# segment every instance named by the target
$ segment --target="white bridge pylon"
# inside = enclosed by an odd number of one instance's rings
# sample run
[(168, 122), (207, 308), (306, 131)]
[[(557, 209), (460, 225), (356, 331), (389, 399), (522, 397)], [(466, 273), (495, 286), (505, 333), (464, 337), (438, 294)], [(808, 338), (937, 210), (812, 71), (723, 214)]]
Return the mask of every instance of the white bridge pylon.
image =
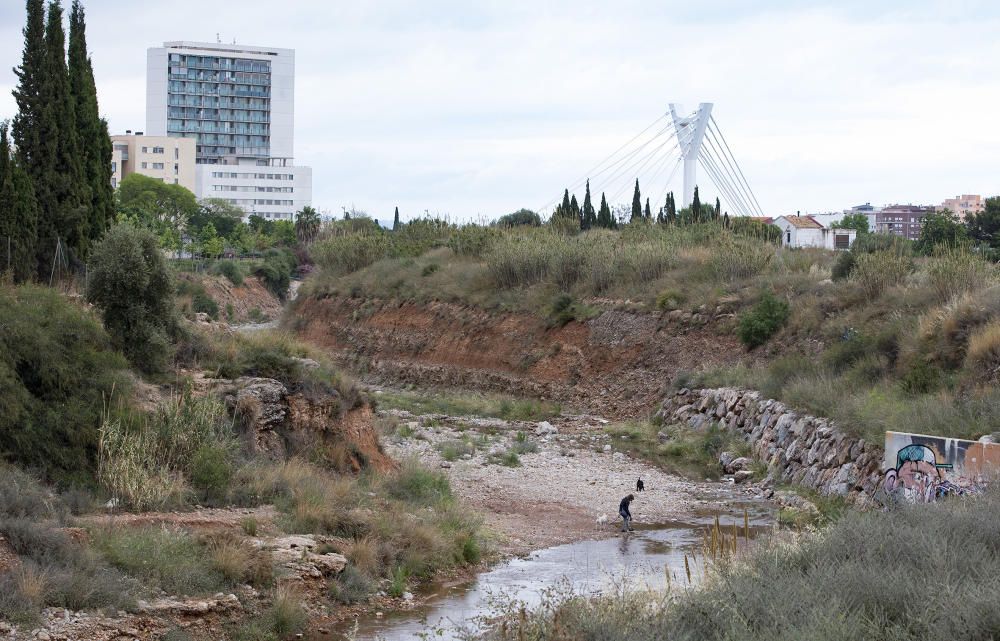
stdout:
[(697, 182), (697, 168), (702, 145), (713, 107), (713, 103), (701, 103), (697, 111), (690, 115), (684, 116), (678, 116), (678, 109), (683, 113), (683, 108), (678, 103), (670, 103), (669, 110), (679, 144), (679, 149), (683, 163), (683, 183), (682, 206), (687, 208), (691, 204)]

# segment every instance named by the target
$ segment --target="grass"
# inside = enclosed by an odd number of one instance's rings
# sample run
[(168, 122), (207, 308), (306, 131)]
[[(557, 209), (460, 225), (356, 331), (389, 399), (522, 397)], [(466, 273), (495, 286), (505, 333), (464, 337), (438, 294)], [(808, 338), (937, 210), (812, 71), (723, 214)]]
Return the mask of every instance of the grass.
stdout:
[(453, 391), (428, 393), (420, 393), (388, 390), (377, 396), (380, 408), (403, 410), (417, 415), (430, 414), (442, 414), (450, 416), (473, 416), (499, 418), (504, 420), (541, 421), (558, 416), (562, 410), (559, 405), (538, 400)]
[(238, 627), (231, 636), (236, 641), (278, 641), (300, 633), (304, 630), (308, 621), (308, 615), (301, 604), (303, 596), (293, 588), (282, 587), (277, 589), (273, 595), (270, 607), (257, 617)]
[[(822, 531), (797, 537), (779, 536), (737, 560), (716, 564), (702, 588), (678, 592), (668, 598), (656, 593), (628, 593), (596, 598), (575, 597), (523, 615), (512, 607), (506, 623), (481, 636), (485, 639), (549, 639), (612, 640), (697, 639), (707, 641), (797, 639), (896, 641), (961, 641), (992, 638), (1000, 622), (995, 604), (1000, 600), (1000, 585), (993, 579), (1000, 568), (1000, 495), (994, 492), (986, 496), (910, 507), (890, 512), (850, 512)], [(932, 584), (915, 599), (914, 588)], [(958, 553), (972, 548), (977, 554)]]
[[(749, 445), (742, 439), (730, 432), (715, 425), (698, 430), (693, 430), (685, 426), (675, 425), (658, 427), (648, 422), (630, 422), (610, 425), (606, 428), (615, 449), (626, 452), (638, 459), (645, 460), (670, 473), (696, 479), (719, 478), (722, 473), (718, 458), (723, 451), (729, 451), (738, 456), (750, 456)], [(659, 433), (664, 433), (668, 438), (661, 443)]]

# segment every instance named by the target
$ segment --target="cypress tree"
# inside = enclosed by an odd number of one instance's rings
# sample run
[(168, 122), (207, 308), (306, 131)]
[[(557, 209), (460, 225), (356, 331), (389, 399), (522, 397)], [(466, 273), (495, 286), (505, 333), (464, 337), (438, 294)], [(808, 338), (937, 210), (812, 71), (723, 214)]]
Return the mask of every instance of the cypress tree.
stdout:
[(604, 193), (602, 192), (601, 202), (596, 222), (598, 227), (609, 229), (613, 229), (615, 225)]
[(730, 227), (730, 220), (727, 212), (726, 211), (723, 217), (723, 225), (726, 229)]
[(554, 217), (568, 216), (570, 211), (570, 200), (568, 190), (568, 188), (564, 190), (564, 195), (561, 204), (557, 208)]
[(694, 186), (694, 194), (690, 210), (691, 214), (692, 222), (699, 222), (702, 220), (701, 215), (701, 205), (698, 186)]
[(45, 32), (43, 0), (26, 0), (26, 24), (22, 32), (24, 36), (24, 45), (21, 65), (14, 70), (19, 80), (17, 88), (13, 92), (18, 109), (12, 124), (12, 136), (17, 149), (17, 154), (24, 164), (25, 169), (34, 177), (40, 173), (40, 166), (43, 157), (39, 132), (43, 106), (41, 92), (41, 85), (44, 77), (45, 57)]
[(586, 187), (581, 220), (581, 230), (587, 230), (593, 227), (596, 222), (596, 214), (592, 202), (588, 179), (586, 183)]
[(569, 218), (576, 220), (578, 224), (580, 224), (582, 213), (580, 207), (574, 193), (571, 199), (570, 206), (567, 216)]
[(98, 240), (114, 218), (114, 196), (111, 179), (112, 146), (106, 121), (100, 118), (92, 63), (87, 51), (85, 16), (84, 11), (78, 0), (73, 0), (70, 18), (68, 68), (71, 94), (73, 99), (76, 121), (76, 132), (78, 136), (85, 182), (90, 191), (90, 214), (86, 223), (88, 241)]
[(717, 197), (715, 202), (715, 206), (714, 210), (713, 219), (718, 220), (721, 216), (721, 204), (719, 198)]
[(11, 154), (10, 146), (6, 126), (0, 125), (0, 262), (0, 272), (10, 271), (16, 283), (28, 280), (36, 273), (35, 243), (37, 207), (33, 188), (20, 160)]
[(399, 216), (398, 205), (395, 209), (392, 231), (398, 231), (400, 227), (400, 220)]
[(651, 220), (651, 212), (649, 199), (647, 196), (644, 212), (644, 217), (647, 221)]
[(638, 179), (636, 179), (633, 197), (631, 215), (629, 222), (635, 222), (642, 218), (642, 208), (641, 197)]
[(667, 211), (666, 214), (667, 222), (672, 224), (672, 223), (676, 222), (676, 209), (675, 198), (672, 191), (668, 193)]

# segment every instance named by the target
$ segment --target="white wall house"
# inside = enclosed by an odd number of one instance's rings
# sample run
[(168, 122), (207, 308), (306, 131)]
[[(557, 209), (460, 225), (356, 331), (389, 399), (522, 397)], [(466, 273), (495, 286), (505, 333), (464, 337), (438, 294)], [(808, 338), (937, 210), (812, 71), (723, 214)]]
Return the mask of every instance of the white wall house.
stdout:
[(781, 239), (784, 246), (800, 248), (808, 247), (823, 248), (833, 250), (847, 250), (852, 246), (856, 236), (856, 230), (850, 229), (838, 229), (826, 227), (810, 216), (781, 216), (774, 219), (773, 224), (782, 231)]

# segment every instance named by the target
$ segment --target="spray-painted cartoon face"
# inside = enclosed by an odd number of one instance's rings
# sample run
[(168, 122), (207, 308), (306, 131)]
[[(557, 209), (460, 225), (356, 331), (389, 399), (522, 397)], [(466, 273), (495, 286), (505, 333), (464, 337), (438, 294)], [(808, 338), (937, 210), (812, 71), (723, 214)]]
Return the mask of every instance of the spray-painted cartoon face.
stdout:
[(911, 502), (928, 502), (934, 500), (938, 486), (942, 479), (934, 451), (927, 446), (915, 444), (911, 444), (899, 450), (897, 454), (897, 465), (895, 469), (891, 469), (886, 472), (884, 483), (884, 490), (890, 494), (896, 493), (901, 495)]

